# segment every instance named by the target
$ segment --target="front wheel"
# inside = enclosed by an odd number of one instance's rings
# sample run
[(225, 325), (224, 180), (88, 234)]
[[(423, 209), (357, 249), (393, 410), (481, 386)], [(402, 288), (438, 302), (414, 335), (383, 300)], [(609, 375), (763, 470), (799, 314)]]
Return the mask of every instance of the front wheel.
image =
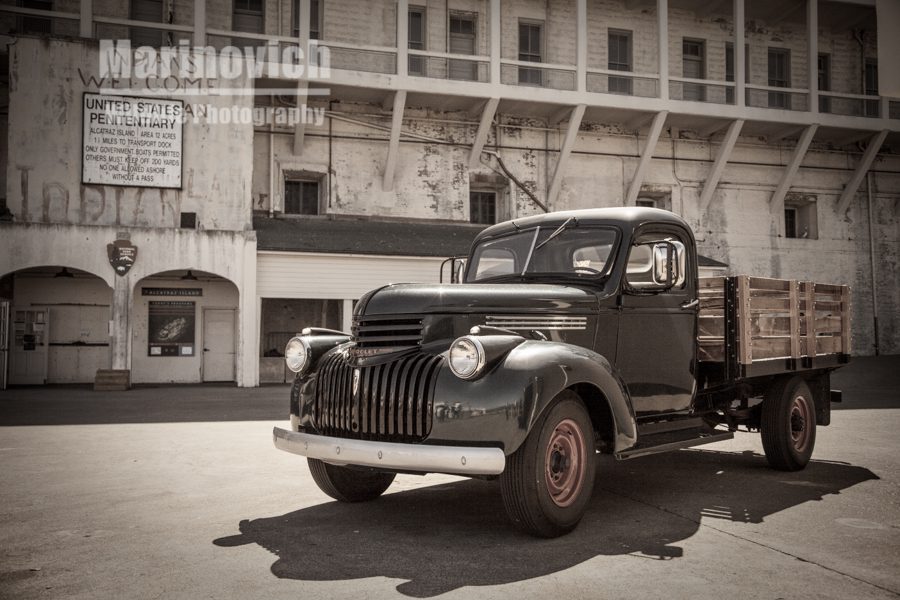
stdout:
[(533, 535), (552, 538), (572, 531), (584, 515), (593, 490), (596, 466), (593, 430), (589, 414), (578, 395), (567, 389), (557, 397), (554, 403), (537, 422), (526, 440), (519, 449), (508, 458), (505, 470), (501, 476), (501, 487), (504, 504), (510, 519), (521, 529)]
[(322, 491), (329, 496), (339, 501), (348, 503), (370, 501), (379, 497), (384, 493), (394, 480), (396, 474), (361, 470), (329, 464), (317, 459), (308, 458), (308, 463), (311, 474), (315, 482)]
[(804, 468), (810, 460), (814, 448), (816, 433), (816, 418), (815, 403), (809, 388), (803, 379), (796, 377), (777, 380), (766, 394), (763, 402), (760, 428), (765, 455), (771, 467), (785, 471), (796, 471)]

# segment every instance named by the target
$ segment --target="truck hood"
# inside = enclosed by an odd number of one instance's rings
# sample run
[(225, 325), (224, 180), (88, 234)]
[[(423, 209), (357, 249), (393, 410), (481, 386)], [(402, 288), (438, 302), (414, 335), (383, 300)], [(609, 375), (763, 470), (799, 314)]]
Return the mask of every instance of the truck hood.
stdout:
[(371, 292), (362, 298), (357, 308), (358, 314), (365, 315), (459, 313), (498, 313), (547, 312), (588, 313), (597, 310), (598, 298), (596, 294), (579, 288), (561, 285), (539, 284), (474, 284), (396, 284), (387, 286)]

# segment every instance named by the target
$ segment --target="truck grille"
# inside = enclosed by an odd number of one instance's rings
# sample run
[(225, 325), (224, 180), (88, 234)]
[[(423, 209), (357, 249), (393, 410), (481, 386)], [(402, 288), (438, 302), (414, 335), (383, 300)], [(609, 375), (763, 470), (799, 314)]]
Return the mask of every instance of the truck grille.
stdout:
[(352, 340), (355, 344), (351, 351), (351, 358), (368, 358), (403, 352), (419, 347), (422, 341), (423, 321), (421, 317), (358, 317), (354, 318), (351, 330)]
[(438, 369), (443, 359), (439, 356), (418, 353), (385, 364), (355, 368), (346, 363), (341, 352), (325, 358), (318, 372), (313, 419), (316, 426), (323, 435), (357, 439), (404, 442), (417, 442), (426, 438), (431, 429), (433, 394)]

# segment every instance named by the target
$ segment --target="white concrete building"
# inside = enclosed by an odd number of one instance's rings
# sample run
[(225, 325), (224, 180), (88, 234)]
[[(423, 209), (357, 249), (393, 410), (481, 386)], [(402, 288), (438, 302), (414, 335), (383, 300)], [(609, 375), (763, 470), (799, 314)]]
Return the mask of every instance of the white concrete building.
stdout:
[[(0, 22), (8, 36), (7, 112), (3, 128), (7, 222), (1, 224), (0, 295), (11, 303), (10, 382), (92, 381), (97, 368), (130, 370), (132, 382), (235, 380), (240, 386), (284, 379), (280, 351), (286, 338), (303, 325), (348, 328), (353, 301), (370, 288), (390, 282), (436, 280), (443, 256), (462, 252), (483, 224), (541, 211), (648, 203), (677, 212), (693, 225), (709, 269), (850, 284), (854, 292), (854, 353), (900, 352), (900, 210), (900, 101), (878, 95), (879, 76), (900, 70), (897, 55), (878, 51), (878, 32), (899, 30), (871, 0), (369, 0), (25, 0), (16, 6), (0, 5)], [(132, 173), (125, 184), (109, 185), (115, 167), (92, 146), (89, 98), (111, 88), (150, 99), (156, 108), (176, 99), (191, 118), (181, 128), (178, 162)], [(126, 39), (157, 47), (184, 44), (189, 60), (230, 53), (225, 46), (306, 45), (317, 38), (319, 62), (331, 68), (298, 75), (271, 63), (231, 78), (218, 74), (103, 79), (99, 39)], [(128, 238), (139, 252), (129, 273), (116, 275), (106, 256), (106, 244)], [(254, 123), (233, 121), (254, 107), (272, 109)], [(305, 122), (276, 119), (297, 106)]]

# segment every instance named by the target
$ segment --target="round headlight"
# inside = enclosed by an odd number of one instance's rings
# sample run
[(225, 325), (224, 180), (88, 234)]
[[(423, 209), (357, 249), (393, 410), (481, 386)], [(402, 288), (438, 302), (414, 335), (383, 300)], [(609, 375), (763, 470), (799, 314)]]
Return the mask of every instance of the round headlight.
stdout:
[(299, 372), (305, 368), (309, 359), (309, 349), (305, 341), (298, 337), (294, 337), (287, 344), (285, 350), (285, 358), (287, 366), (292, 372)]
[(469, 336), (464, 336), (454, 341), (450, 348), (449, 355), (449, 364), (452, 371), (455, 375), (463, 379), (472, 379), (478, 376), (482, 371), (485, 365), (485, 354), (484, 349), (481, 343), (477, 338)]

